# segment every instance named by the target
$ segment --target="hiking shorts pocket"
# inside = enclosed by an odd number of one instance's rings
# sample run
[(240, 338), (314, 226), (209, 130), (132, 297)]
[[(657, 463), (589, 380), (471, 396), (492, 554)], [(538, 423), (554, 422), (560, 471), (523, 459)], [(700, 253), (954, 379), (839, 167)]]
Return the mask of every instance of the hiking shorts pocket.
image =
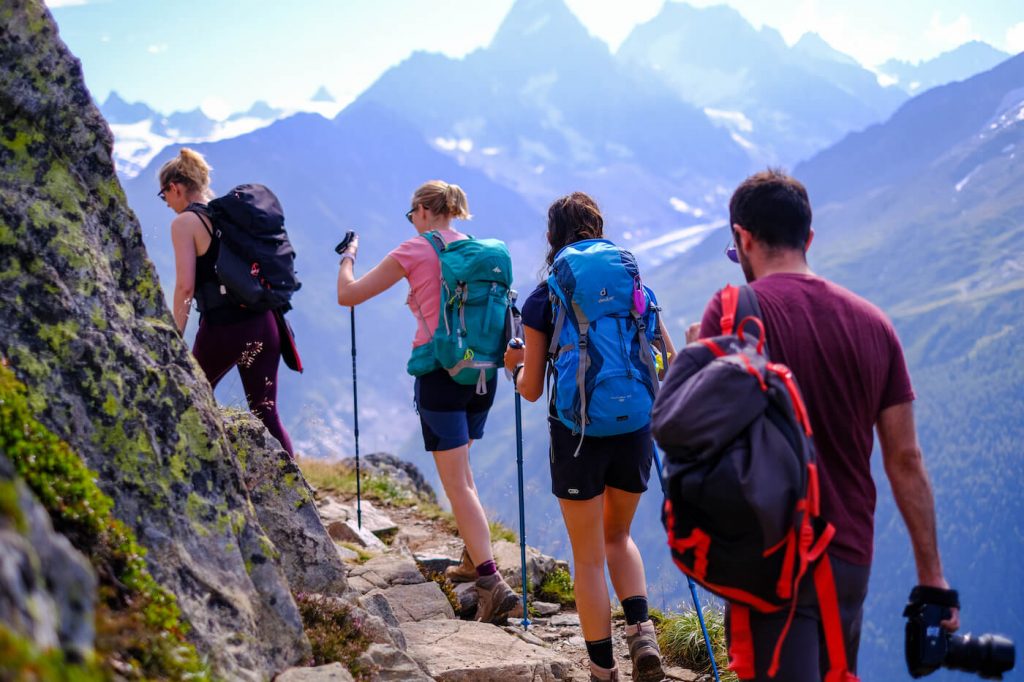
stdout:
[(585, 436), (578, 456), (574, 456), (580, 443), (580, 437), (554, 417), (549, 417), (552, 493), (560, 499), (573, 500), (587, 500), (602, 494), (607, 486), (638, 494), (647, 491), (653, 458), (653, 446), (649, 424), (631, 433), (603, 437)]

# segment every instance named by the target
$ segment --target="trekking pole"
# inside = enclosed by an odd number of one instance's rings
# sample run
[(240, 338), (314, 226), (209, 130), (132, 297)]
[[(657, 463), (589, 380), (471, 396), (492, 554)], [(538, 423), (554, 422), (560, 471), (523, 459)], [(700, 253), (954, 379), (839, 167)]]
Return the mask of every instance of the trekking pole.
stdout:
[[(521, 397), (518, 391), (515, 373), (513, 379), (515, 390), (515, 411), (518, 485), (519, 507), (519, 528), (521, 556), (522, 625), (525, 631), (531, 623), (528, 616), (527, 591), (526, 549), (525, 540), (525, 514), (523, 460), (523, 446), (521, 408)], [(523, 340), (517, 337), (509, 341), (509, 348), (523, 348)]]
[[(698, 619), (701, 628), (712, 669), (715, 681), (720, 682), (719, 675), (709, 634), (704, 619), (701, 603), (697, 591), (695, 582), (691, 577), (687, 575), (687, 580)], [(652, 443), (652, 447), (655, 465), (657, 469), (663, 495), (667, 496), (668, 492), (666, 486), (662, 469), (662, 465), (657, 446)]]
[(357, 382), (356, 333), (354, 305), (350, 309), (351, 331), (351, 350), (352, 362), (354, 421), (355, 456), (356, 466), (357, 502), (357, 526), (361, 531), (361, 488), (359, 442), (358, 411)]

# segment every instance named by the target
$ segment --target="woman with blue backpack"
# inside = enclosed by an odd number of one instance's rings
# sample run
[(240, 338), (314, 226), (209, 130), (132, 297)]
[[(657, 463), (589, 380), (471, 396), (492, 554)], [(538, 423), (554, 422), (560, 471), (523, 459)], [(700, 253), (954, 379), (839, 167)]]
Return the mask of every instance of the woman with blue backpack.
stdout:
[(553, 493), (559, 500), (573, 552), (576, 603), (589, 657), (592, 680), (619, 680), (620, 674), (613, 657), (609, 597), (605, 575), (606, 564), (625, 614), (627, 639), (633, 668), (632, 679), (645, 682), (663, 679), (660, 651), (648, 612), (646, 581), (642, 559), (629, 531), (641, 494), (647, 489), (653, 457), (650, 412), (660, 376), (675, 350), (660, 319), (654, 293), (642, 284), (634, 256), (603, 238), (603, 219), (595, 201), (585, 193), (577, 192), (554, 201), (548, 210), (548, 278), (532, 292), (521, 309), (526, 346), (507, 350), (504, 366), (513, 373), (520, 396), (532, 402), (541, 398), (549, 365), (553, 376), (549, 407), (550, 463)]
[[(337, 285), (338, 305), (354, 306), (380, 294), (404, 278), (410, 283), (407, 304), (418, 324), (407, 369), (415, 377), (414, 400), (420, 419), (425, 449), (432, 452), (439, 475), (475, 573), (475, 586), (478, 596), (477, 621), (501, 623), (516, 604), (517, 597), (498, 571), (491, 546), (489, 525), (474, 482), (468, 454), (473, 441), (482, 437), (487, 416), (493, 402), (497, 372), (504, 346), (504, 313), (509, 308), (508, 286), (511, 282), (511, 262), (504, 244), (495, 240), (476, 240), (450, 227), (454, 219), (470, 219), (466, 195), (459, 186), (434, 179), (416, 189), (406, 216), (417, 234), (401, 243), (361, 278), (353, 274), (359, 238), (353, 238), (341, 255)], [(462, 275), (464, 286), (454, 286), (442, 295), (452, 279), (447, 272), (452, 266), (451, 255), (470, 270), (485, 271), (487, 282), (473, 275)], [(474, 312), (488, 313), (486, 323), (475, 319)]]

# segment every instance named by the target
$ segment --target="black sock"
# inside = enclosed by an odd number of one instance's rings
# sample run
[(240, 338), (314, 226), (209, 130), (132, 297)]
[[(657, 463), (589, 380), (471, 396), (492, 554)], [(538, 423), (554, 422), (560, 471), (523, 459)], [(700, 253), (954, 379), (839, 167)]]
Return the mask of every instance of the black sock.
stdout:
[(601, 667), (606, 669), (610, 669), (614, 667), (612, 640), (610, 637), (605, 639), (593, 642), (589, 641), (585, 642), (589, 658), (592, 662)]
[(632, 596), (621, 601), (627, 625), (634, 625), (649, 620), (647, 597), (642, 596)]

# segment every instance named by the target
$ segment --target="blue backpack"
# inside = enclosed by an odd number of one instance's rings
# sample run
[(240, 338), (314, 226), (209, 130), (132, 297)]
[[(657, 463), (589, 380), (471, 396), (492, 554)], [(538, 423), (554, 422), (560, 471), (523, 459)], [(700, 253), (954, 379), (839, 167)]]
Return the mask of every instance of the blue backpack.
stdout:
[(555, 383), (551, 396), (554, 412), (563, 424), (581, 437), (580, 444), (584, 435), (607, 436), (636, 431), (649, 423), (653, 402), (658, 390), (658, 356), (653, 347), (658, 344), (662, 357), (666, 353), (660, 331), (659, 310), (654, 293), (642, 284), (635, 258), (631, 253), (603, 238), (576, 242), (561, 249), (555, 257), (548, 282), (554, 325), (551, 344), (548, 351)]

